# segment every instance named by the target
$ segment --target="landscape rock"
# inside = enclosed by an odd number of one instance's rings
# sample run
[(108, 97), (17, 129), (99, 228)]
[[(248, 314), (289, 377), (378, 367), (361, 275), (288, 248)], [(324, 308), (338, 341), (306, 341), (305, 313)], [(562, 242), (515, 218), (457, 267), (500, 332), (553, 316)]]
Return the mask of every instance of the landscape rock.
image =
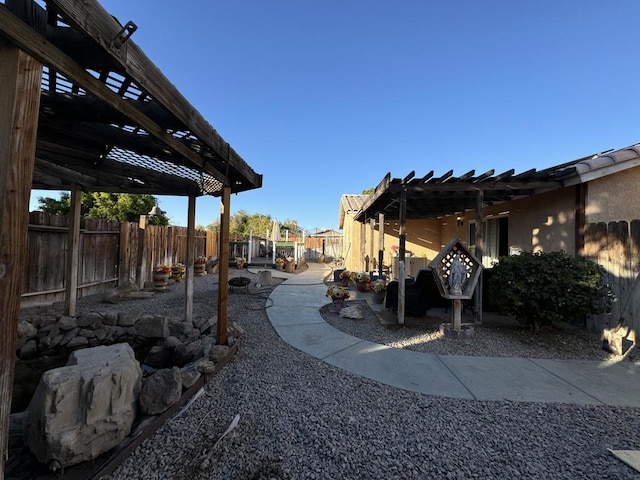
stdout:
[(360, 307), (356, 305), (356, 306), (342, 308), (340, 311), (339, 316), (343, 318), (360, 319), (364, 318), (361, 310)]
[(187, 389), (194, 385), (198, 380), (202, 376), (201, 373), (195, 370), (181, 370), (181, 374), (183, 389)]
[(163, 413), (171, 406), (180, 400), (182, 392), (182, 381), (180, 369), (176, 367), (160, 370), (147, 379), (144, 384), (140, 393), (139, 402), (141, 412), (146, 415), (155, 415)]
[(19, 338), (24, 338), (24, 337), (28, 338), (35, 337), (38, 331), (37, 328), (30, 323), (21, 319), (18, 323), (18, 328), (17, 332)]
[(65, 467), (93, 459), (117, 445), (129, 434), (135, 415), (135, 394), (139, 389), (141, 370), (131, 347), (126, 344), (109, 345), (76, 351), (70, 356), (67, 366), (50, 370), (44, 373), (25, 413), (24, 435), (26, 444), (40, 462), (47, 464), (54, 461)]
[(73, 317), (67, 316), (63, 316), (58, 320), (57, 325), (59, 329), (63, 331), (67, 331), (75, 328), (79, 326), (78, 325), (77, 320)]
[(195, 341), (186, 343), (181, 345), (175, 349), (174, 356), (174, 362), (178, 367), (182, 367), (191, 362), (203, 356), (203, 344), (201, 340), (197, 340)]
[(213, 318), (199, 318), (193, 321), (193, 326), (198, 329), (201, 333), (205, 332), (212, 327), (216, 325), (216, 321), (217, 321), (215, 317), (211, 317)]
[(70, 349), (73, 349), (85, 347), (89, 344), (89, 340), (85, 337), (75, 336), (77, 337), (72, 338), (67, 344), (66, 342), (66, 347)]
[(35, 340), (31, 339), (26, 342), (20, 349), (19, 353), (19, 357), (27, 359), (37, 356), (38, 352), (37, 344)]
[(96, 328), (96, 326), (101, 325), (103, 317), (98, 313), (87, 313), (77, 318), (76, 321), (78, 326), (84, 328)]
[(173, 355), (173, 349), (161, 346), (153, 346), (145, 358), (143, 363), (154, 368), (159, 369), (163, 369), (172, 367)]
[(144, 315), (134, 324), (138, 335), (149, 338), (164, 338), (169, 336), (169, 323), (167, 317), (156, 315)]
[(134, 313), (122, 313), (122, 312), (118, 314), (118, 316), (117, 325), (123, 327), (130, 327), (134, 325), (138, 319), (138, 315)]
[(213, 345), (209, 354), (209, 359), (214, 362), (217, 363), (224, 359), (229, 353), (229, 347), (225, 345)]

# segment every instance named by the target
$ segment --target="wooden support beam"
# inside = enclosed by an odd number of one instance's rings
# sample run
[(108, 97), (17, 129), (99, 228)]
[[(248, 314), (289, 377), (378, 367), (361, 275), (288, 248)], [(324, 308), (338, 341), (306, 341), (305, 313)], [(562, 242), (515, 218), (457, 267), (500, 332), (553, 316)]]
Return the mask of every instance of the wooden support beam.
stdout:
[(230, 166), (255, 185), (262, 186), (262, 176), (254, 172), (217, 132), (185, 98), (157, 67), (131, 39), (118, 48), (112, 47), (112, 40), (116, 38), (122, 27), (116, 19), (95, 0), (49, 0), (56, 8), (66, 16), (75, 20), (77, 28), (99, 45), (109, 56), (111, 60), (120, 66), (119, 70), (129, 76), (161, 105), (173, 114), (188, 127), (188, 129), (203, 141), (218, 155), (229, 162)]
[[(360, 266), (359, 268), (361, 272), (367, 270), (368, 265), (367, 265), (365, 260), (366, 250), (366, 221), (360, 224)], [(323, 255), (324, 253), (324, 239), (323, 241)]]
[(138, 251), (136, 271), (136, 283), (139, 289), (144, 288), (145, 279), (147, 278), (147, 254), (146, 233), (146, 229), (148, 222), (148, 215), (140, 215), (138, 230)]
[(370, 252), (369, 259), (369, 265), (368, 272), (374, 272), (373, 262), (375, 261), (374, 248), (375, 222), (376, 224), (375, 218), (371, 218), (369, 224), (370, 222), (370, 237), (369, 254)]
[(399, 228), (399, 248), (398, 271), (398, 306), (397, 315), (399, 324), (404, 325), (405, 321), (405, 303), (406, 293), (405, 276), (406, 270), (405, 266), (406, 238), (406, 220), (407, 198), (407, 190), (405, 185), (400, 194)]
[[(475, 250), (474, 254), (481, 266), (483, 261), (484, 241), (484, 190), (477, 190), (476, 207), (476, 217), (475, 240)], [(481, 274), (476, 285), (474, 301), (474, 322), (480, 324), (483, 322), (483, 301), (482, 297), (483, 291), (483, 275)]]
[(79, 251), (80, 224), (81, 216), (81, 189), (75, 184), (71, 193), (71, 203), (70, 218), (71, 222), (68, 233), (68, 243), (65, 278), (66, 278), (65, 289), (65, 314), (71, 316), (75, 316), (78, 287), (78, 273)]
[(194, 292), (194, 271), (195, 249), (195, 224), (196, 196), (190, 195), (188, 202), (187, 235), (186, 256), (186, 278), (185, 293), (186, 297), (185, 306), (185, 321), (188, 323), (192, 322), (193, 318)]
[[(219, 271), (218, 272), (219, 279), (218, 286), (218, 312), (216, 342), (219, 345), (227, 345), (227, 326), (228, 294), (229, 290), (228, 286), (229, 266), (230, 212), (230, 187), (226, 186), (223, 189), (223, 194), (221, 198), (220, 237), (218, 264)], [(273, 247), (275, 249), (275, 243)]]
[(79, 65), (52, 44), (37, 34), (0, 4), (0, 23), (2, 30), (12, 43), (23, 49), (41, 61), (46, 63), (56, 70), (61, 72), (72, 81), (80, 85), (89, 93), (114, 108), (147, 132), (161, 141), (179, 155), (189, 160), (195, 168), (203, 170), (222, 182), (226, 181), (224, 175), (206, 163), (204, 159), (179, 140), (170, 135), (160, 126), (148, 117), (132, 107), (116, 93), (111, 90), (99, 80), (87, 72)]
[(378, 269), (379, 277), (383, 275), (384, 248), (384, 239), (385, 229), (384, 218), (384, 214), (380, 213), (378, 221), (379, 227), (379, 239), (378, 262)]
[(26, 251), (29, 212), (30, 190), (34, 164), (42, 71), (42, 65), (22, 51), (0, 40), (0, 156), (0, 313), (0, 401), (0, 478), (4, 478), (4, 472), (7, 455), (9, 423), (16, 352), (17, 328)]

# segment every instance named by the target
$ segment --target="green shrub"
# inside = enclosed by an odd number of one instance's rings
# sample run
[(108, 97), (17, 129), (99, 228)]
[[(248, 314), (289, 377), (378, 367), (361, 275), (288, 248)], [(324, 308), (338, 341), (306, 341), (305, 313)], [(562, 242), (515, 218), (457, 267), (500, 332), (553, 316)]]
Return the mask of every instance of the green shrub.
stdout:
[(537, 332), (541, 326), (550, 325), (555, 321), (575, 322), (588, 314), (596, 314), (610, 311), (613, 295), (609, 286), (605, 284), (601, 267), (594, 262), (577, 257), (572, 257), (564, 252), (528, 253), (507, 257), (501, 257), (493, 269), (489, 291), (492, 303), (502, 313), (514, 316), (517, 320), (531, 327)]

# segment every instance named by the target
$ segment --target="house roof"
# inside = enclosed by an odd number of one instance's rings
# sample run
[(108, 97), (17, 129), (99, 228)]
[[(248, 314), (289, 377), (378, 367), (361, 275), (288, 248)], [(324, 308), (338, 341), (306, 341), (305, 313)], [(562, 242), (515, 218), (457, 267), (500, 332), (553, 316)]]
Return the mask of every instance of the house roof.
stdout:
[(229, 186), (233, 193), (262, 187), (262, 175), (256, 173), (230, 146), (130, 39), (137, 28), (132, 21), (122, 25), (94, 0), (83, 0), (81, 9), (76, 0), (38, 0), (42, 7), (35, 2), (0, 1), (0, 37), (26, 52), (43, 64), (35, 163), (32, 188), (68, 190), (77, 184), (85, 191), (185, 195), (221, 195), (224, 186)]
[(339, 228), (343, 228), (346, 214), (355, 214), (361, 210), (364, 203), (369, 197), (369, 195), (353, 194), (343, 194), (341, 198), (340, 204), (339, 215), (339, 223), (338, 221)]
[(356, 220), (363, 222), (382, 213), (386, 216), (397, 217), (400, 211), (401, 192), (406, 189), (406, 219), (435, 218), (476, 209), (478, 200), (478, 192), (483, 191), (483, 205), (493, 205), (585, 182), (640, 165), (640, 145), (636, 145), (615, 151), (609, 151), (592, 155), (542, 170), (533, 169), (517, 174), (513, 169), (496, 175), (493, 169), (477, 176), (474, 170), (455, 177), (452, 170), (438, 177), (432, 171), (417, 179), (413, 171), (403, 178), (394, 178), (388, 173), (375, 189), (373, 194), (369, 196), (355, 216)]

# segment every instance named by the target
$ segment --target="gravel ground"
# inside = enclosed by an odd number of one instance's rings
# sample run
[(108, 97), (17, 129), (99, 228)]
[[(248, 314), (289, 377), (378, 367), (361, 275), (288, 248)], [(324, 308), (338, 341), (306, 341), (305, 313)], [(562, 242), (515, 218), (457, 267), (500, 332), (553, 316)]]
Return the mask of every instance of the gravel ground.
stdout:
[(507, 321), (505, 317), (486, 315), (483, 325), (475, 325), (472, 339), (453, 339), (444, 336), (438, 329), (443, 320), (435, 318), (425, 321), (426, 325), (383, 325), (365, 300), (347, 301), (347, 306), (358, 305), (363, 315), (363, 319), (355, 319), (340, 317), (338, 312), (332, 310), (329, 305), (322, 308), (320, 312), (325, 321), (340, 330), (356, 337), (398, 348), (408, 349), (426, 353), (449, 355), (539, 358), (563, 360), (628, 361), (640, 361), (640, 352), (634, 348), (627, 351), (625, 355), (613, 355), (604, 350), (601, 336), (595, 333), (569, 326), (558, 326), (546, 327), (536, 334), (514, 321)]
[[(529, 403), (469, 401), (428, 396), (392, 388), (351, 374), (298, 351), (280, 340), (266, 317), (268, 289), (256, 290), (252, 284), (249, 292), (240, 291), (229, 294), (229, 319), (246, 329), (240, 351), (206, 386), (206, 390), (185, 413), (170, 420), (139, 447), (114, 473), (111, 479), (429, 479), (507, 479), (640, 479), (640, 474), (613, 457), (606, 449), (637, 449), (640, 444), (640, 409)], [(117, 310), (141, 310), (181, 316), (183, 309), (183, 288), (179, 285), (151, 300), (126, 301), (117, 306)], [(216, 310), (215, 276), (195, 278), (195, 315), (211, 316)], [(79, 301), (78, 312), (104, 309), (93, 296)], [(240, 416), (238, 427), (216, 444), (236, 415)], [(377, 334), (381, 340), (404, 331), (382, 329)], [(257, 278), (243, 271), (241, 275)]]

